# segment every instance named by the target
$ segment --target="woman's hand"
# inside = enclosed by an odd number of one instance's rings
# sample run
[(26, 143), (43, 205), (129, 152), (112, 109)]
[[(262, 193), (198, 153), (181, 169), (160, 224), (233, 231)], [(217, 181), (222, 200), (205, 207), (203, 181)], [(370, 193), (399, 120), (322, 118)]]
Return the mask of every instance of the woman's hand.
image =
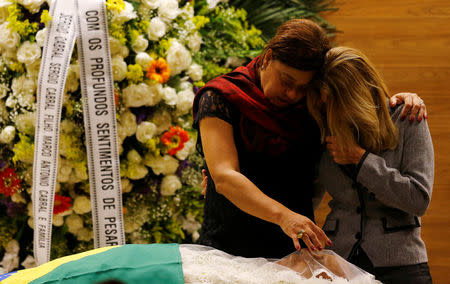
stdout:
[(329, 247), (333, 245), (330, 239), (326, 235), (321, 228), (316, 225), (308, 218), (302, 215), (296, 213), (292, 211), (288, 210), (282, 217), (280, 220), (279, 225), (285, 233), (287, 235), (292, 238), (295, 247), (298, 251), (301, 248), (299, 243), (298, 234), (302, 229), (304, 232), (301, 238), (307, 246), (312, 253), (317, 250), (321, 251), (325, 246), (326, 243)]
[(344, 151), (339, 146), (336, 137), (330, 136), (326, 137), (327, 148), (331, 154), (335, 163), (343, 165), (349, 164), (353, 164), (357, 165), (359, 163), (365, 152), (365, 150), (356, 144), (348, 146)]
[(421, 122), (423, 118), (427, 119), (428, 117), (426, 107), (423, 101), (417, 94), (413, 93), (398, 93), (390, 98), (390, 106), (393, 107), (398, 104), (405, 103), (405, 106), (401, 114), (401, 120), (405, 119), (409, 111), (411, 111), (409, 118), (410, 122), (413, 122), (416, 115), (418, 113), (417, 121)]
[(206, 170), (204, 169), (202, 169), (202, 173), (203, 179), (201, 183), (202, 192), (201, 192), (204, 197), (206, 198), (206, 194), (207, 184), (208, 177), (206, 175)]

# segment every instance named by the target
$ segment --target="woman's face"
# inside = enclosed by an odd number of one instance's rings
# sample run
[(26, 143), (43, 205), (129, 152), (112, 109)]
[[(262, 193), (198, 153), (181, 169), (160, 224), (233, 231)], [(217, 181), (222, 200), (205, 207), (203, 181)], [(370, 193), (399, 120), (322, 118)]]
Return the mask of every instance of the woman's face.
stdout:
[(263, 66), (265, 67), (261, 71), (261, 84), (264, 94), (272, 104), (280, 108), (295, 104), (304, 97), (307, 86), (314, 74), (314, 71), (303, 71), (289, 66), (277, 60), (272, 60), (270, 50), (269, 50), (266, 55)]

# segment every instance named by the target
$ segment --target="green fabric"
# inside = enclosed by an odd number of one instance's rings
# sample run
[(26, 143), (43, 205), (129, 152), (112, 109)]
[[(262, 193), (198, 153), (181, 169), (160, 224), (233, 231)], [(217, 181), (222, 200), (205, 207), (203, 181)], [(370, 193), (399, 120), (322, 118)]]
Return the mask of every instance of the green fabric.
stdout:
[(58, 267), (51, 272), (31, 282), (31, 284), (50, 283), (74, 283), (78, 284), (89, 283), (89, 284), (111, 279), (119, 280), (125, 283), (134, 284), (134, 283), (171, 284), (185, 283), (184, 282), (181, 260), (178, 244), (152, 244), (146, 245), (130, 244), (108, 250), (104, 252), (66, 263)]

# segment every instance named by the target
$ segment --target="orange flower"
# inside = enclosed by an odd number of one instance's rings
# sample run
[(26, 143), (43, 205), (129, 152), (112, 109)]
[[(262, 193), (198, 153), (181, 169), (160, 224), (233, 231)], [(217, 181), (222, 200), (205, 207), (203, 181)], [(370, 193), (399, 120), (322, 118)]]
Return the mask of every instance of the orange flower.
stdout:
[(158, 82), (162, 84), (168, 81), (170, 77), (170, 74), (171, 70), (168, 66), (167, 62), (162, 58), (160, 58), (156, 60), (151, 61), (147, 69), (146, 77), (152, 80), (158, 81)]
[(10, 196), (14, 194), (20, 190), (21, 188), (21, 181), (16, 174), (13, 168), (8, 167), (0, 172), (0, 193), (4, 194), (6, 196)]
[(54, 202), (53, 213), (56, 214), (62, 213), (70, 209), (72, 200), (70, 197), (66, 197), (61, 195), (55, 194), (55, 198)]
[(165, 132), (161, 138), (161, 142), (162, 141), (164, 145), (168, 147), (168, 154), (173, 156), (174, 155), (179, 151), (184, 148), (184, 145), (189, 139), (188, 133), (180, 127), (179, 126), (175, 127), (171, 126), (170, 127), (169, 131)]

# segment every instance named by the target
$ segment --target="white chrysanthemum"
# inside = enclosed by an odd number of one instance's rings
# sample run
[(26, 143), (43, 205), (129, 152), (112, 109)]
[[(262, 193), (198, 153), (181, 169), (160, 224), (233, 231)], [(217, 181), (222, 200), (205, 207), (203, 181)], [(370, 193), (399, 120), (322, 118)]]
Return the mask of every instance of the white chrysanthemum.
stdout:
[(76, 233), (77, 239), (77, 240), (82, 241), (90, 241), (93, 237), (93, 231), (87, 228), (83, 227)]
[(165, 131), (169, 129), (169, 128), (172, 123), (172, 118), (169, 112), (165, 110), (163, 110), (155, 113), (152, 119), (152, 120), (157, 126), (157, 134), (160, 134)]
[(131, 192), (132, 188), (133, 188), (133, 184), (127, 179), (121, 179), (121, 185), (122, 193), (127, 193)]
[(71, 64), (69, 68), (67, 78), (66, 77), (65, 91), (71, 92), (75, 92), (77, 90), (79, 86), (80, 70), (80, 66), (77, 64)]
[(124, 1), (125, 5), (125, 8), (121, 10), (119, 14), (115, 14), (113, 17), (112, 21), (118, 24), (122, 24), (128, 21), (137, 17), (137, 15), (132, 4), (128, 2)]
[(185, 160), (188, 156), (189, 155), (195, 152), (196, 148), (195, 147), (196, 143), (194, 139), (189, 139), (184, 145), (183, 149), (179, 150), (176, 154), (176, 157), (181, 160)]
[(203, 74), (203, 70), (201, 65), (194, 63), (189, 67), (187, 73), (192, 80), (195, 81), (200, 81), (202, 78)]
[(201, 35), (197, 32), (187, 38), (187, 44), (189, 48), (192, 52), (198, 52), (200, 49), (201, 45), (203, 42)]
[(32, 135), (34, 134), (35, 122), (35, 113), (29, 112), (21, 114), (20, 114), (16, 117), (15, 121), (16, 127), (18, 131), (27, 134)]
[(191, 55), (187, 49), (180, 43), (177, 40), (173, 39), (171, 41), (171, 45), (168, 51), (167, 52), (167, 62), (171, 71), (171, 75), (176, 75), (180, 73), (191, 65), (191, 61), (192, 61)]
[(81, 195), (82, 196), (77, 196), (74, 201), (73, 208), (74, 212), (77, 214), (84, 214), (90, 212), (91, 212), (91, 202), (89, 198), (87, 196)]
[(142, 122), (137, 126), (136, 137), (137, 140), (142, 143), (145, 143), (153, 137), (156, 133), (157, 127), (154, 123), (146, 121)]
[(20, 41), (20, 35), (16, 32), (12, 30), (7, 27), (9, 23), (10, 22), (5, 22), (0, 25), (1, 34), (0, 32), (0, 47), (1, 47), (5, 49), (15, 49), (19, 43)]
[(44, 29), (40, 30), (36, 33), (36, 42), (39, 47), (43, 47), (45, 44), (45, 39), (47, 31), (47, 30), (46, 26)]
[(36, 60), (41, 57), (41, 49), (38, 45), (37, 43), (32, 43), (29, 41), (25, 41), (19, 48), (17, 52), (17, 60), (22, 63), (26, 64), (30, 64), (34, 62)]
[(32, 268), (37, 266), (36, 262), (33, 256), (29, 255), (27, 255), (27, 258), (26, 256), (25, 260), (20, 264), (26, 269)]
[(120, 126), (121, 124), (124, 128), (126, 136), (131, 136), (135, 134), (137, 129), (137, 124), (135, 115), (130, 111), (128, 110), (124, 111), (126, 112), (121, 113), (120, 118)]
[(45, 1), (46, 0), (18, 0), (16, 1), (27, 9), (33, 14), (39, 12), (40, 8)]
[(179, 178), (175, 175), (167, 175), (162, 179), (161, 186), (161, 194), (164, 196), (170, 196), (174, 195), (176, 191), (182, 187), (182, 184)]
[(178, 98), (177, 94), (175, 89), (170, 87), (164, 87), (163, 90), (162, 95), (163, 93), (163, 98), (166, 104), (172, 106), (176, 105)]
[(15, 137), (16, 131), (15, 127), (13, 126), (7, 126), (1, 131), (0, 136), (0, 143), (7, 144), (11, 143)]
[(82, 218), (78, 215), (77, 214), (73, 214), (67, 217), (66, 217), (65, 221), (67, 225), (68, 229), (69, 232), (75, 235), (82, 227), (83, 229), (83, 222)]
[(181, 12), (178, 6), (178, 1), (176, 0), (165, 0), (160, 3), (158, 11), (159, 16), (166, 19), (171, 20), (175, 19), (180, 13)]
[(135, 58), (135, 62), (145, 69), (147, 68), (149, 64), (153, 59), (148, 53), (144, 52), (141, 52), (137, 53)]
[(150, 153), (148, 153), (145, 157), (145, 165), (151, 168), (153, 172), (157, 175), (161, 174), (166, 175), (175, 174), (176, 171), (179, 165), (179, 161), (175, 158), (169, 155), (159, 156), (155, 156)]
[(155, 17), (150, 20), (147, 34), (149, 39), (153, 41), (157, 41), (158, 40), (165, 35), (167, 28), (166, 24), (158, 17)]
[(52, 222), (53, 225), (57, 227), (61, 227), (64, 223), (64, 219), (63, 216), (59, 215), (53, 215)]
[(145, 6), (151, 9), (157, 9), (159, 7), (161, 0), (141, 0), (141, 3)]
[(27, 76), (31, 78), (32, 78), (37, 81), (37, 79), (39, 75), (41, 59), (40, 58), (34, 61), (34, 62), (30, 64), (26, 64)]
[(123, 57), (119, 55), (114, 55), (116, 56), (112, 57), (112, 61), (111, 61), (113, 77), (114, 81), (121, 81), (124, 79), (125, 79), (127, 71), (127, 65)]
[(176, 106), (177, 107), (177, 111), (182, 115), (188, 113), (192, 106), (195, 95), (192, 89), (187, 89), (183, 90), (178, 93), (178, 98)]
[(156, 105), (161, 99), (162, 88), (161, 84), (154, 84), (150, 85), (143, 83), (137, 84), (132, 84), (123, 89), (123, 101), (125, 106), (129, 107), (152, 106)]
[(131, 46), (134, 52), (136, 53), (143, 52), (147, 49), (148, 45), (149, 44), (147, 39), (141, 34), (134, 40)]

